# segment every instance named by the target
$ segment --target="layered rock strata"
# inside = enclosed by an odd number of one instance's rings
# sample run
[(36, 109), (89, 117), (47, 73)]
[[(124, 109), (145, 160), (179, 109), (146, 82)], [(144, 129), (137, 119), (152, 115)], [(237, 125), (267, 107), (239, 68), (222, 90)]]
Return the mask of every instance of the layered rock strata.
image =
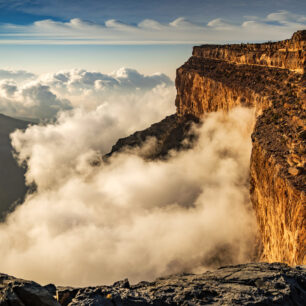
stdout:
[(119, 281), (110, 286), (102, 286), (82, 288), (60, 287), (49, 285), (43, 287), (33, 282), (13, 278), (0, 273), (0, 306), (53, 306), (60, 305), (64, 306), (85, 305), (192, 305), (295, 305), (304, 305), (306, 298), (306, 267), (291, 268), (284, 264), (251, 263), (242, 265), (222, 267), (215, 271), (198, 274), (183, 274), (160, 278), (152, 282), (141, 282), (133, 286), (127, 280)]
[(222, 60), (238, 64), (259, 65), (267, 67), (275, 67), (287, 69), (300, 73), (304, 73), (306, 64), (304, 51), (306, 47), (305, 38), (305, 31), (299, 31), (294, 33), (291, 39), (278, 42), (271, 42), (259, 44), (245, 44), (223, 45), (205, 45), (193, 48), (193, 56), (203, 58), (209, 58)]
[(177, 71), (176, 85), (177, 89), (176, 103), (178, 116), (191, 115), (201, 119), (206, 113), (214, 111), (227, 111), (236, 106), (248, 106), (256, 108), (257, 120), (252, 138), (253, 144), (251, 160), (251, 197), (258, 221), (262, 245), (261, 260), (285, 262), (292, 265), (306, 263), (305, 195), (306, 187), (305, 167), (306, 137), (305, 119), (306, 115), (306, 78), (304, 73), (306, 53), (306, 31), (299, 31), (293, 35), (292, 39), (274, 43), (218, 46), (210, 45), (195, 47), (191, 58), (181, 67)]

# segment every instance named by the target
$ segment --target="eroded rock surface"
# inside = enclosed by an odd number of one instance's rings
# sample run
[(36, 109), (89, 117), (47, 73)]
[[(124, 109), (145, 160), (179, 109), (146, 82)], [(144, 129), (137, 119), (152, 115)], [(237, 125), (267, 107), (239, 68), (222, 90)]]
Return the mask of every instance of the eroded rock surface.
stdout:
[(0, 305), (3, 306), (58, 306), (60, 305), (52, 295), (48, 289), (50, 286), (45, 288), (34, 282), (15, 278), (4, 274), (0, 274)]
[(18, 280), (1, 274), (0, 283), (0, 305), (32, 306), (39, 305), (55, 305), (72, 306), (81, 305), (86, 306), (95, 305), (200, 305), (304, 305), (306, 298), (306, 267), (300, 267), (292, 268), (284, 264), (251, 263), (242, 265), (222, 267), (217, 270), (200, 274), (183, 274), (160, 278), (152, 282), (141, 282), (135, 285), (129, 284), (128, 280), (119, 281), (110, 286), (102, 286), (82, 288), (59, 287), (54, 289), (57, 301), (52, 298), (52, 285), (42, 287), (33, 282)]
[(306, 31), (299, 31), (294, 33), (291, 39), (278, 42), (271, 42), (259, 44), (247, 44), (225, 45), (205, 45), (194, 48), (193, 55), (197, 57), (218, 59), (230, 62), (234, 62), (239, 64), (258, 65), (269, 67), (275, 67), (288, 69), (300, 73), (304, 73), (306, 64), (305, 59), (305, 53), (301, 52), (306, 48)]

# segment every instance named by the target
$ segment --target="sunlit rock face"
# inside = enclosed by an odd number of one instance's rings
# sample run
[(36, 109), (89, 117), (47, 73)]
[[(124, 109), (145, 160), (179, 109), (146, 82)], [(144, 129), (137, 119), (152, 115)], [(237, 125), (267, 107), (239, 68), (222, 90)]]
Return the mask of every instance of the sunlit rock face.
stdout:
[(262, 248), (261, 259), (269, 261), (281, 261), (292, 265), (306, 263), (305, 243), (306, 239), (305, 222), (305, 144), (306, 139), (305, 122), (306, 96), (305, 60), (306, 56), (306, 30), (295, 32), (291, 39), (274, 43), (231, 45), (218, 46), (214, 45), (194, 46), (193, 55), (182, 67), (178, 68), (176, 81), (177, 93), (176, 103), (178, 116), (189, 114), (201, 119), (207, 112), (218, 111), (227, 111), (238, 105), (255, 107), (257, 119), (252, 137), (253, 145), (251, 160), (251, 197), (256, 214), (261, 236)]
[(213, 46), (211, 45), (205, 45), (198, 47), (194, 47), (193, 56), (203, 58), (210, 58), (222, 60), (238, 64), (259, 65), (267, 67), (272, 67), (288, 69), (300, 73), (305, 73), (305, 53), (302, 53), (306, 46), (305, 37), (305, 31), (299, 31), (294, 33), (291, 39), (278, 42), (271, 42), (260, 44), (247, 44), (225, 45), (222, 46), (218, 45)]

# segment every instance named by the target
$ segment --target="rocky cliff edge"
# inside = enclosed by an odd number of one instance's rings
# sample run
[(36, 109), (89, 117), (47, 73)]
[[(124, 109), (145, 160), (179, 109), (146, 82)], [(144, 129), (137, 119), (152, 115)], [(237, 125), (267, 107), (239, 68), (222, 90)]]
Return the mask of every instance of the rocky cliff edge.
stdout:
[(294, 305), (305, 305), (306, 295), (306, 270), (304, 266), (292, 268), (284, 264), (251, 263), (242, 265), (222, 267), (217, 270), (200, 274), (183, 274), (160, 278), (152, 282), (141, 282), (132, 286), (127, 279), (115, 283), (111, 286), (102, 286), (82, 288), (58, 287), (51, 284), (43, 286), (33, 282), (14, 278), (0, 273), (0, 306), (47, 306), (106, 305), (112, 306), (117, 305), (204, 305)]

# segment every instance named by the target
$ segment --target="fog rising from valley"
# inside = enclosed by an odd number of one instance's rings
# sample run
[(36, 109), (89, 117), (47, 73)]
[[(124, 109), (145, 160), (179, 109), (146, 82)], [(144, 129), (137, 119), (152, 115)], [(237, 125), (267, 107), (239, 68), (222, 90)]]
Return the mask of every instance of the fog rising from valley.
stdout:
[(2, 272), (44, 283), (52, 282), (57, 284), (84, 285), (108, 283), (127, 277), (133, 282), (152, 279), (165, 274), (189, 271), (197, 272), (223, 264), (250, 261), (254, 239), (255, 226), (248, 194), (248, 176), (251, 145), (250, 135), (252, 128), (253, 110), (236, 109), (228, 114), (214, 113), (207, 116), (202, 127), (193, 127), (200, 138), (192, 151), (174, 152), (167, 161), (146, 161), (139, 156), (138, 151), (154, 149), (154, 140), (150, 140), (133, 154), (121, 153), (113, 156), (109, 162), (93, 166), (110, 148), (117, 138), (153, 120), (155, 107), (164, 102), (160, 116), (167, 104), (166, 100), (153, 100), (154, 95), (168, 96), (160, 92), (169, 88), (159, 84), (142, 93), (143, 99), (134, 104), (127, 99), (116, 103), (102, 104), (93, 109), (76, 107), (72, 110), (60, 114), (57, 122), (29, 127), (25, 132), (17, 131), (11, 135), (13, 146), (18, 154), (19, 162), (27, 163), (26, 182), (37, 184), (37, 191), (27, 197), (24, 203), (15, 210), (0, 227), (1, 248), (0, 253), (1, 259), (0, 268)]
[(253, 251), (256, 228), (249, 198), (249, 165), (251, 146), (251, 134), (254, 114), (253, 110), (238, 108), (227, 114), (213, 113), (204, 118), (203, 125), (192, 128), (199, 138), (192, 150), (171, 153), (167, 160), (149, 161), (142, 158), (142, 151), (154, 150), (154, 139), (150, 139), (140, 148), (112, 156), (108, 162), (103, 162), (101, 158), (119, 138), (146, 127), (174, 111), (175, 92), (172, 81), (164, 75), (145, 76), (133, 70), (122, 69), (110, 75), (76, 70), (41, 76), (26, 75), (25, 80), (2, 80), (1, 106), (9, 115), (9, 110), (16, 111), (19, 116), (30, 116), (34, 114), (44, 122), (13, 133), (11, 139), (19, 164), (27, 164), (26, 183), (38, 186), (36, 192), (29, 194), (23, 204), (8, 216), (5, 223), (0, 224), (1, 255), (0, 272), (44, 283), (80, 285), (109, 284), (119, 279), (128, 277), (132, 283), (143, 280), (151, 280), (162, 275), (181, 272), (198, 272), (221, 265), (249, 261)]

